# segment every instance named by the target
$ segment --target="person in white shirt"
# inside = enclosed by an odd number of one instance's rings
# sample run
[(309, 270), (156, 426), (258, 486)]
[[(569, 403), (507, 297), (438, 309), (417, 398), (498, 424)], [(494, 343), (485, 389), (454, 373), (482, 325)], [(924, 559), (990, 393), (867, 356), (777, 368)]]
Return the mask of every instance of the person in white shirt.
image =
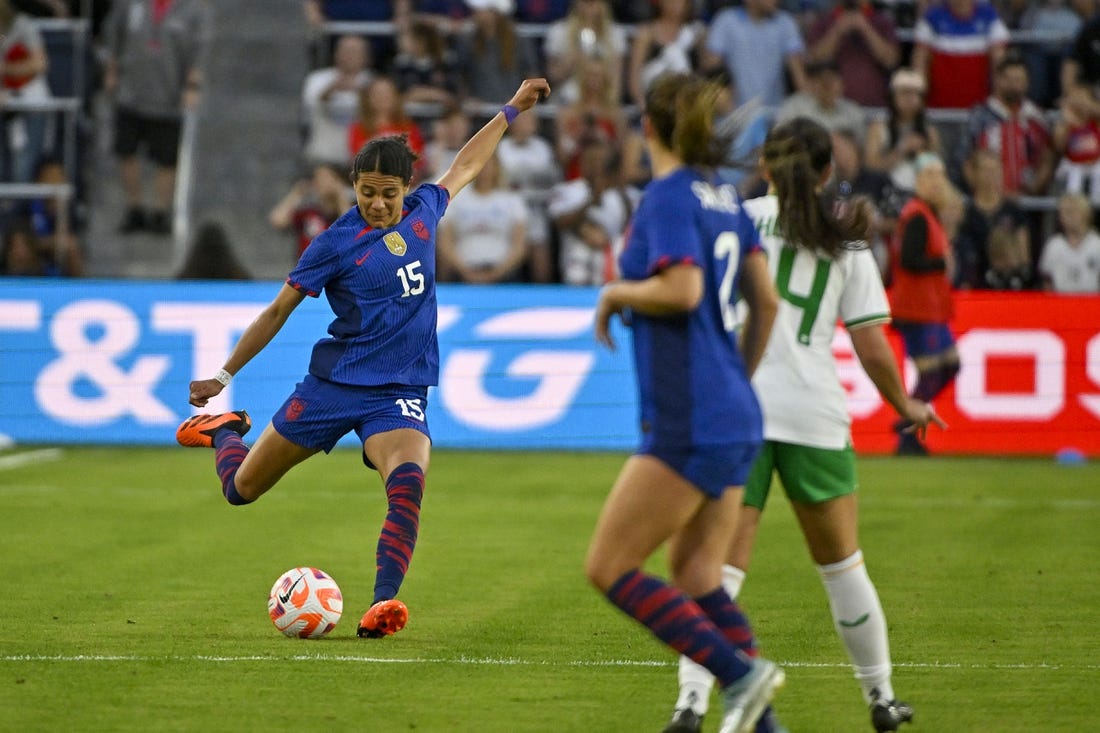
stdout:
[(509, 187), (524, 197), (528, 208), (527, 237), (530, 279), (534, 282), (546, 283), (553, 282), (554, 268), (552, 253), (550, 224), (547, 212), (547, 196), (550, 189), (561, 180), (562, 175), (552, 144), (538, 133), (538, 117), (533, 113), (525, 113), (517, 117), (498, 146), (497, 155)]
[(622, 185), (617, 179), (619, 165), (617, 152), (604, 142), (590, 141), (582, 147), (580, 155), (581, 177), (558, 184), (551, 191), (548, 212), (558, 231), (560, 248), (560, 271), (562, 282), (569, 285), (602, 285), (615, 277), (615, 256), (623, 234), (640, 197), (636, 189)]
[[(831, 138), (822, 125), (807, 118), (796, 118), (771, 130), (763, 149), (763, 168), (770, 185), (770, 195), (744, 203), (757, 226), (781, 300), (767, 348), (752, 380), (763, 410), (765, 443), (746, 484), (740, 520), (723, 573), (723, 586), (735, 599), (743, 583), (773, 474), (777, 472), (798, 520), (828, 596), (836, 630), (851, 659), (876, 731), (893, 731), (912, 718), (912, 708), (894, 698), (886, 621), (876, 590), (867, 573), (858, 541), (855, 462), (845, 393), (831, 349), (838, 320), (844, 324), (862, 366), (884, 399), (922, 434), (929, 424), (946, 426), (927, 403), (908, 397), (883, 327), (890, 321), (889, 307), (875, 260), (863, 239), (870, 226), (870, 209), (857, 202), (839, 219), (820, 201), (819, 192), (831, 175)], [(704, 715), (712, 683), (710, 674), (689, 660), (681, 658), (680, 694), (669, 730), (689, 730), (672, 727), (678, 717), (694, 720)]]
[(373, 78), (373, 73), (370, 69), (370, 50), (365, 38), (346, 34), (338, 39), (334, 53), (334, 66), (312, 71), (303, 82), (302, 105), (306, 131), (304, 157), (307, 165), (330, 164), (345, 165), (349, 163), (348, 146), (348, 126), (358, 117), (360, 91), (366, 88)]
[(499, 162), (494, 154), (488, 161), (470, 186), (450, 201), (446, 217), (441, 220), (437, 238), (438, 267), (443, 279), (474, 284), (520, 281), (527, 253), (526, 240), (526, 204), (519, 194), (504, 188)]
[(1083, 194), (1065, 194), (1058, 200), (1058, 211), (1062, 232), (1051, 236), (1045, 244), (1039, 260), (1039, 270), (1045, 290), (1062, 293), (1100, 293), (1100, 235), (1093, 226), (1091, 204)]

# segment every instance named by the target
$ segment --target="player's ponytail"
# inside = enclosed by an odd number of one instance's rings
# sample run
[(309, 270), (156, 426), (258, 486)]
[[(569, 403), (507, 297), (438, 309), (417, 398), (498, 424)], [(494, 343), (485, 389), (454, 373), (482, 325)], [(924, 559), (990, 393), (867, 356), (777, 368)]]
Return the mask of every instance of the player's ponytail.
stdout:
[(351, 174), (351, 179), (354, 185), (361, 173), (377, 173), (383, 175), (398, 177), (407, 185), (411, 182), (414, 164), (418, 157), (409, 147), (406, 134), (379, 137), (365, 143), (354, 158)]
[(832, 145), (829, 133), (821, 124), (804, 117), (799, 117), (776, 126), (768, 133), (763, 150), (764, 167), (779, 199), (779, 211), (776, 224), (777, 232), (792, 245), (817, 251), (833, 258), (853, 242), (866, 238), (870, 224), (869, 208), (858, 202), (847, 206), (843, 215), (837, 215), (833, 200), (819, 192), (821, 178), (832, 161)]
[(677, 154), (687, 166), (715, 167), (724, 163), (732, 144), (728, 137), (717, 133), (714, 126), (715, 111), (724, 92), (721, 85), (690, 74), (672, 73), (663, 75), (654, 81), (646, 95), (645, 112), (657, 137), (663, 145)]

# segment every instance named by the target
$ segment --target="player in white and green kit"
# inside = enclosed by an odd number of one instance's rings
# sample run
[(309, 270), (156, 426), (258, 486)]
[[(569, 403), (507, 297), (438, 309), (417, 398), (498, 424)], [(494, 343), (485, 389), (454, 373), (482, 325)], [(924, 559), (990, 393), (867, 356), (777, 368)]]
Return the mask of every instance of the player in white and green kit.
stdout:
[[(736, 598), (748, 567), (752, 548), (773, 475), (777, 473), (797, 517), (827, 593), (836, 628), (852, 662), (876, 731), (893, 731), (913, 717), (911, 707), (896, 700), (891, 684), (891, 664), (885, 618), (874, 586), (867, 574), (858, 542), (855, 461), (850, 439), (850, 417), (831, 347), (838, 319), (846, 326), (862, 366), (885, 399), (922, 434), (930, 423), (946, 427), (926, 403), (909, 398), (882, 327), (890, 322), (889, 307), (876, 263), (862, 238), (868, 223), (864, 207), (853, 205), (845, 219), (837, 218), (818, 192), (831, 173), (831, 138), (822, 126), (803, 117), (773, 128), (764, 144), (764, 168), (771, 185), (769, 196), (747, 201), (744, 207), (757, 225), (781, 301), (768, 346), (752, 381), (764, 412), (765, 445), (746, 484), (743, 511), (722, 579), (730, 596)], [(709, 674), (682, 658), (679, 700), (666, 732), (691, 731), (706, 709), (710, 691)]]

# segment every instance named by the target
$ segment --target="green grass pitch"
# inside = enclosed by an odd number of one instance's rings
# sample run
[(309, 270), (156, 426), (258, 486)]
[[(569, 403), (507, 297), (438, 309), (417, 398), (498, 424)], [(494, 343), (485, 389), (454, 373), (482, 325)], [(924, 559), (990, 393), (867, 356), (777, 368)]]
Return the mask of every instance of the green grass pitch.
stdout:
[[(355, 639), (356, 621), (371, 600), (374, 544), (385, 507), (381, 481), (349, 450), (312, 458), (254, 506), (232, 509), (220, 498), (210, 451), (174, 449), (23, 449), (0, 454), (0, 556), (4, 563), (0, 666), (0, 731), (418, 731), (425, 732), (659, 731), (676, 693), (674, 657), (584, 583), (581, 564), (596, 515), (624, 455), (436, 451), (428, 480), (417, 552), (401, 596), (411, 610), (407, 629), (381, 641)], [(1083, 731), (1097, 727), (1093, 698), (1100, 687), (1100, 469), (1041, 460), (861, 458), (861, 544), (890, 622), (895, 688), (917, 711), (912, 733)], [(824, 594), (784, 499), (773, 495), (742, 599), (768, 656), (785, 665), (789, 680), (774, 706), (793, 733), (846, 733), (872, 730), (846, 659), (833, 631)], [(345, 618), (329, 637), (318, 642), (283, 638), (266, 618), (266, 596), (276, 577), (294, 565), (315, 565), (335, 576), (345, 594)], [(710, 715), (704, 730), (717, 730), (717, 715)]]

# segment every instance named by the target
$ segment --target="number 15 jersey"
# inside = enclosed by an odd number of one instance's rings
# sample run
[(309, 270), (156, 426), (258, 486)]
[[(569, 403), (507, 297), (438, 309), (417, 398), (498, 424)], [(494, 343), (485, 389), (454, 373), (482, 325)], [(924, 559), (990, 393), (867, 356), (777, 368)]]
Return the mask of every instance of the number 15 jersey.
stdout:
[(643, 280), (679, 263), (698, 265), (704, 272), (704, 295), (696, 310), (667, 317), (649, 317), (635, 312), (630, 314), (644, 444), (674, 447), (735, 444), (762, 440), (760, 409), (748, 379), (733, 332), (741, 262), (750, 253), (760, 249), (758, 235), (733, 186), (710, 183), (699, 171), (684, 167), (649, 183), (640, 202), (618, 263), (624, 279)]
[(317, 297), (323, 290), (336, 317), (327, 328), (330, 337), (319, 340), (314, 346), (309, 369), (310, 374), (335, 383), (362, 386), (386, 385), (429, 386), (438, 384), (439, 359), (435, 273), (436, 230), (450, 200), (447, 190), (434, 184), (423, 184), (405, 199), (401, 221), (394, 227), (376, 230), (367, 225), (356, 206), (343, 215), (309, 245), (286, 280), (288, 284), (307, 295)]

